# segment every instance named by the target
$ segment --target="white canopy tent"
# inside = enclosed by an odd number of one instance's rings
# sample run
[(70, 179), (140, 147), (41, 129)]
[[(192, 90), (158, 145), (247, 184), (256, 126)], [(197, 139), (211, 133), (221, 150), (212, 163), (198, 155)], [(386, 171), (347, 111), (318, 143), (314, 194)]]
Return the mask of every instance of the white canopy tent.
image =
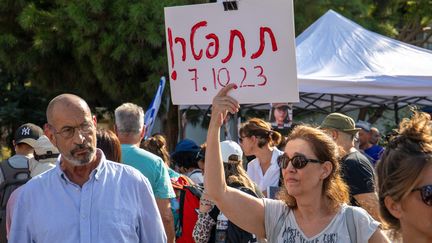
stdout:
[[(397, 110), (411, 104), (425, 106), (432, 106), (432, 51), (407, 44), (370, 31), (334, 11), (330, 10), (296, 38), (296, 56), (300, 98), (300, 103), (294, 103), (295, 115), (313, 112), (329, 113), (334, 112), (344, 112), (364, 107), (379, 107), (395, 111), (396, 123), (398, 118)], [(210, 113), (209, 106), (194, 105), (192, 106), (180, 106), (180, 110), (199, 109), (206, 115)], [(252, 105), (242, 105), (242, 108), (251, 109), (271, 109), (269, 104), (256, 104)]]
[[(297, 115), (316, 111), (326, 113), (339, 111), (344, 112), (364, 107), (382, 107), (386, 109), (395, 110), (396, 114), (399, 109), (411, 104), (428, 106), (432, 106), (432, 51), (407, 44), (381, 35), (368, 30), (332, 10), (331, 9), (296, 38), (296, 56), (300, 98), (300, 103), (293, 103)], [(209, 113), (209, 106), (199, 105), (180, 106), (180, 110), (199, 109), (205, 114)], [(269, 104), (242, 105), (246, 109), (271, 109)]]
[(299, 88), (301, 95), (301, 104), (294, 104), (298, 108), (308, 110), (332, 109), (341, 111), (368, 106), (379, 106), (386, 105), (393, 109), (395, 104), (401, 106), (409, 104), (426, 105), (432, 105), (432, 51), (427, 50), (398, 41), (367, 30), (350, 20), (331, 10), (330, 10), (296, 38), (296, 51)]

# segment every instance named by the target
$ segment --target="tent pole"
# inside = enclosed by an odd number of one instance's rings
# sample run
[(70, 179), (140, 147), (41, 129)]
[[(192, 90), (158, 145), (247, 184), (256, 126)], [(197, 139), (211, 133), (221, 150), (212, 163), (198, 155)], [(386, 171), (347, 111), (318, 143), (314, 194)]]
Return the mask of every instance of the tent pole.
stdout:
[(185, 110), (180, 110), (180, 107), (178, 110), (178, 129), (179, 133), (178, 140), (177, 142), (183, 139), (184, 139), (185, 135), (185, 127), (187, 127), (183, 124), (185, 124), (185, 120), (184, 113), (187, 111)]
[(233, 141), (238, 142), (238, 113), (235, 113), (233, 116), (232, 122), (232, 126), (230, 127), (232, 127), (231, 131), (232, 139)]
[(334, 95), (333, 94), (329, 95), (331, 96), (331, 113), (335, 112), (334, 111)]
[(399, 123), (399, 119), (398, 112), (399, 108), (398, 105), (397, 98), (395, 95), (394, 99), (395, 103), (394, 101), (395, 118), (395, 122), (397, 126)]

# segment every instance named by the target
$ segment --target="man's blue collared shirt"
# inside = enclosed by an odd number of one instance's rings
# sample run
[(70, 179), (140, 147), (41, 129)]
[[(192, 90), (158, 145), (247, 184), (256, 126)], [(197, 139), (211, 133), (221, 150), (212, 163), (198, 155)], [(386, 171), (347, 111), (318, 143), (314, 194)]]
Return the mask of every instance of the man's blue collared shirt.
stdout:
[(32, 179), (24, 186), (17, 200), (14, 210), (9, 242), (16, 243), (34, 242), (91, 243), (147, 242), (151, 243), (166, 242), (166, 237), (160, 215), (148, 180), (137, 170), (129, 166), (106, 160), (102, 152), (98, 149), (98, 156), (102, 157), (99, 164), (91, 173), (89, 179), (82, 187), (70, 181), (62, 170), (58, 160), (55, 168)]

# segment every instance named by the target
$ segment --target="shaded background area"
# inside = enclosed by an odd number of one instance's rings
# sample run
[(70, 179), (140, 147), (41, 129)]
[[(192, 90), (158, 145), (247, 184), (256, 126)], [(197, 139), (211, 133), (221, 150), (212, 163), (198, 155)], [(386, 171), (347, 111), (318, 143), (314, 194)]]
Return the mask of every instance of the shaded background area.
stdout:
[[(89, 104), (100, 120), (109, 125), (113, 109), (123, 102), (130, 101), (147, 108), (156, 90), (160, 76), (167, 74), (167, 67), (163, 7), (208, 2), (196, 0), (162, 0), (158, 1), (136, 0), (0, 0), (0, 125), (1, 137), (0, 146), (8, 148), (11, 144), (11, 133), (22, 123), (31, 122), (41, 125), (45, 122), (45, 106), (52, 97), (64, 92), (74, 93), (84, 98)], [(426, 0), (412, 1), (392, 0), (355, 0), (351, 1), (333, 0), (294, 0), (296, 36), (300, 34), (312, 23), (329, 9), (333, 9), (369, 29), (400, 40), (423, 47), (429, 45), (426, 41), (431, 35), (432, 3)], [(179, 106), (173, 106), (169, 100), (169, 87), (167, 87), (159, 114), (159, 128), (167, 135), (171, 147), (176, 143), (179, 132)], [(248, 108), (244, 113), (261, 113)], [(191, 116), (186, 119), (193, 123), (195, 118)]]

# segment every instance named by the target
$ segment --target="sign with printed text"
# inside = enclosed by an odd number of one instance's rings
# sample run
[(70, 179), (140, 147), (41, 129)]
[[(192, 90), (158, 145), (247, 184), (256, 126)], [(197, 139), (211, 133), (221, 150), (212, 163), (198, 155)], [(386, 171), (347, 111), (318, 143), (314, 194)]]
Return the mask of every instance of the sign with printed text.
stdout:
[(295, 38), (293, 18), (293, 5), (291, 0), (246, 0), (237, 2), (238, 10), (224, 11), (223, 3), (215, 3), (165, 8), (165, 19), (166, 41), (172, 102), (177, 105), (211, 104), (213, 98), (221, 88), (230, 83), (235, 83), (237, 87), (228, 94), (243, 103), (299, 102), (295, 54)]

